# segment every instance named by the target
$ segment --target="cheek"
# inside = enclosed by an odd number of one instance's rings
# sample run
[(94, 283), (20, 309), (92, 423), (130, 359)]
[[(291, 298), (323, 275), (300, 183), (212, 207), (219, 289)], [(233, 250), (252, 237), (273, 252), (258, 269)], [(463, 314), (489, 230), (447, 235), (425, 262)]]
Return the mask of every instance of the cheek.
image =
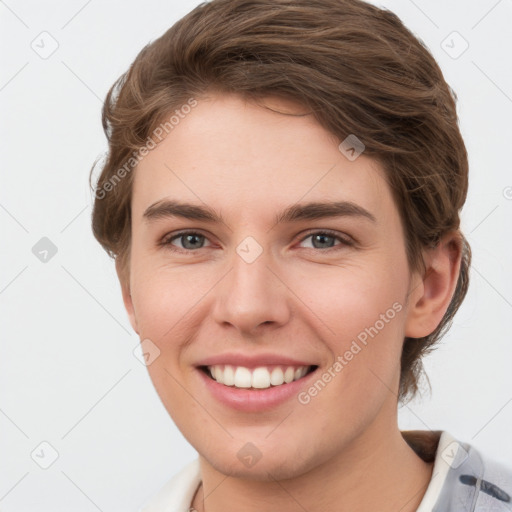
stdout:
[(166, 337), (175, 336), (176, 332), (181, 331), (187, 322), (215, 282), (216, 276), (207, 271), (191, 268), (187, 265), (170, 267), (160, 262), (155, 263), (154, 259), (150, 257), (135, 257), (133, 261), (132, 284), (132, 298), (141, 334), (147, 337), (154, 337), (157, 344)]
[[(382, 257), (377, 255), (374, 263), (367, 260), (364, 263), (319, 267), (295, 279), (293, 287), (295, 292), (304, 302), (311, 311), (310, 317), (317, 317), (317, 323), (323, 323), (331, 336), (345, 338), (355, 337), (361, 332), (378, 322), (377, 326), (382, 331), (382, 321), (387, 326), (400, 323), (401, 318), (398, 314), (404, 307), (403, 300), (405, 296), (406, 286), (405, 272), (383, 262)], [(293, 282), (293, 275), (288, 275), (289, 282)]]
[(343, 389), (352, 391), (347, 395), (358, 397), (371, 394), (377, 385), (382, 387), (379, 377), (388, 385), (392, 384), (399, 369), (405, 318), (405, 307), (403, 303), (407, 286), (406, 267), (401, 266), (400, 257), (395, 257), (394, 265), (379, 253), (373, 258), (360, 263), (338, 267), (319, 267), (316, 273), (312, 273), (296, 281), (297, 285), (295, 290), (298, 296), (303, 297), (307, 308), (302, 308), (301, 313), (321, 336), (330, 353), (332, 364), (340, 358), (343, 370), (336, 374), (340, 376), (336, 380)]

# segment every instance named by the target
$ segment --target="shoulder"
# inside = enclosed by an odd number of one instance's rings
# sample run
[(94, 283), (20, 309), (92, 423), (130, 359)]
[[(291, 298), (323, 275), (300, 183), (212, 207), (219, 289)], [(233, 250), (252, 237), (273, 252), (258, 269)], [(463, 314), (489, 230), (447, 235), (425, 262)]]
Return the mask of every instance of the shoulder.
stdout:
[(153, 496), (141, 507), (139, 508), (138, 512), (185, 512), (189, 510), (194, 495), (201, 481), (199, 459), (196, 458), (185, 466), (177, 473)]
[[(424, 504), (429, 506), (423, 508), (436, 512), (508, 512), (512, 511), (512, 466), (508, 466), (498, 462), (468, 443), (457, 440), (446, 431), (437, 431), (433, 433), (425, 433), (425, 448), (423, 452), (431, 457), (435, 452), (435, 459), (431, 481), (425, 495)], [(432, 442), (433, 435), (439, 439), (437, 443)], [(422, 510), (421, 505), (418, 511)]]
[(447, 510), (460, 510), (462, 505), (467, 512), (491, 512), (512, 511), (512, 468), (499, 463), (481, 452), (470, 444), (454, 440), (454, 456), (449, 458), (449, 464), (450, 468), (447, 475), (446, 482), (440, 495), (434, 511)]

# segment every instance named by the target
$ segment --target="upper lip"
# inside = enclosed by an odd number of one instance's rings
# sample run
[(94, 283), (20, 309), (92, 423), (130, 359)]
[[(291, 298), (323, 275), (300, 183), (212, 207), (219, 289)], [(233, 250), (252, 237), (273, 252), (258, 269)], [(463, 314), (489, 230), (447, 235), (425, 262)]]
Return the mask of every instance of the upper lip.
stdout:
[(224, 354), (219, 354), (203, 359), (196, 364), (196, 366), (206, 366), (225, 365), (240, 366), (249, 368), (253, 368), (270, 365), (297, 366), (317, 366), (310, 361), (299, 360), (282, 355), (267, 353), (256, 355), (252, 355), (232, 353), (226, 353)]

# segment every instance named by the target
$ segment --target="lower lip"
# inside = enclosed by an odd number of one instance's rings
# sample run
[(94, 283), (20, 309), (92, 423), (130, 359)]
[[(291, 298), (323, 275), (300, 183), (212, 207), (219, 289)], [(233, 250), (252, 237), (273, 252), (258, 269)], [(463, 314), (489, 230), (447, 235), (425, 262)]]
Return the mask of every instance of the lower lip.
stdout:
[(317, 372), (318, 368), (307, 374), (302, 379), (285, 384), (264, 389), (237, 388), (233, 386), (226, 386), (218, 382), (206, 375), (204, 371), (198, 368), (199, 373), (208, 390), (213, 396), (217, 400), (233, 409), (245, 412), (261, 412), (275, 407), (298, 395), (304, 387)]

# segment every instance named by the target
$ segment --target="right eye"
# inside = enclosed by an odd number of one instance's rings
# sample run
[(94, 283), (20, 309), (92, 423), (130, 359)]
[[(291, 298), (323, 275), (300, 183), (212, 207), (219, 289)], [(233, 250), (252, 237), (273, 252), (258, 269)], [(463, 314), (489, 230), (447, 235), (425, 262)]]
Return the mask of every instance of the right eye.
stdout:
[[(196, 231), (188, 230), (165, 236), (159, 244), (173, 251), (182, 252), (192, 252), (203, 247), (201, 244), (202, 241), (207, 240), (205, 236)], [(173, 244), (174, 240), (180, 240), (182, 247), (177, 247)]]

